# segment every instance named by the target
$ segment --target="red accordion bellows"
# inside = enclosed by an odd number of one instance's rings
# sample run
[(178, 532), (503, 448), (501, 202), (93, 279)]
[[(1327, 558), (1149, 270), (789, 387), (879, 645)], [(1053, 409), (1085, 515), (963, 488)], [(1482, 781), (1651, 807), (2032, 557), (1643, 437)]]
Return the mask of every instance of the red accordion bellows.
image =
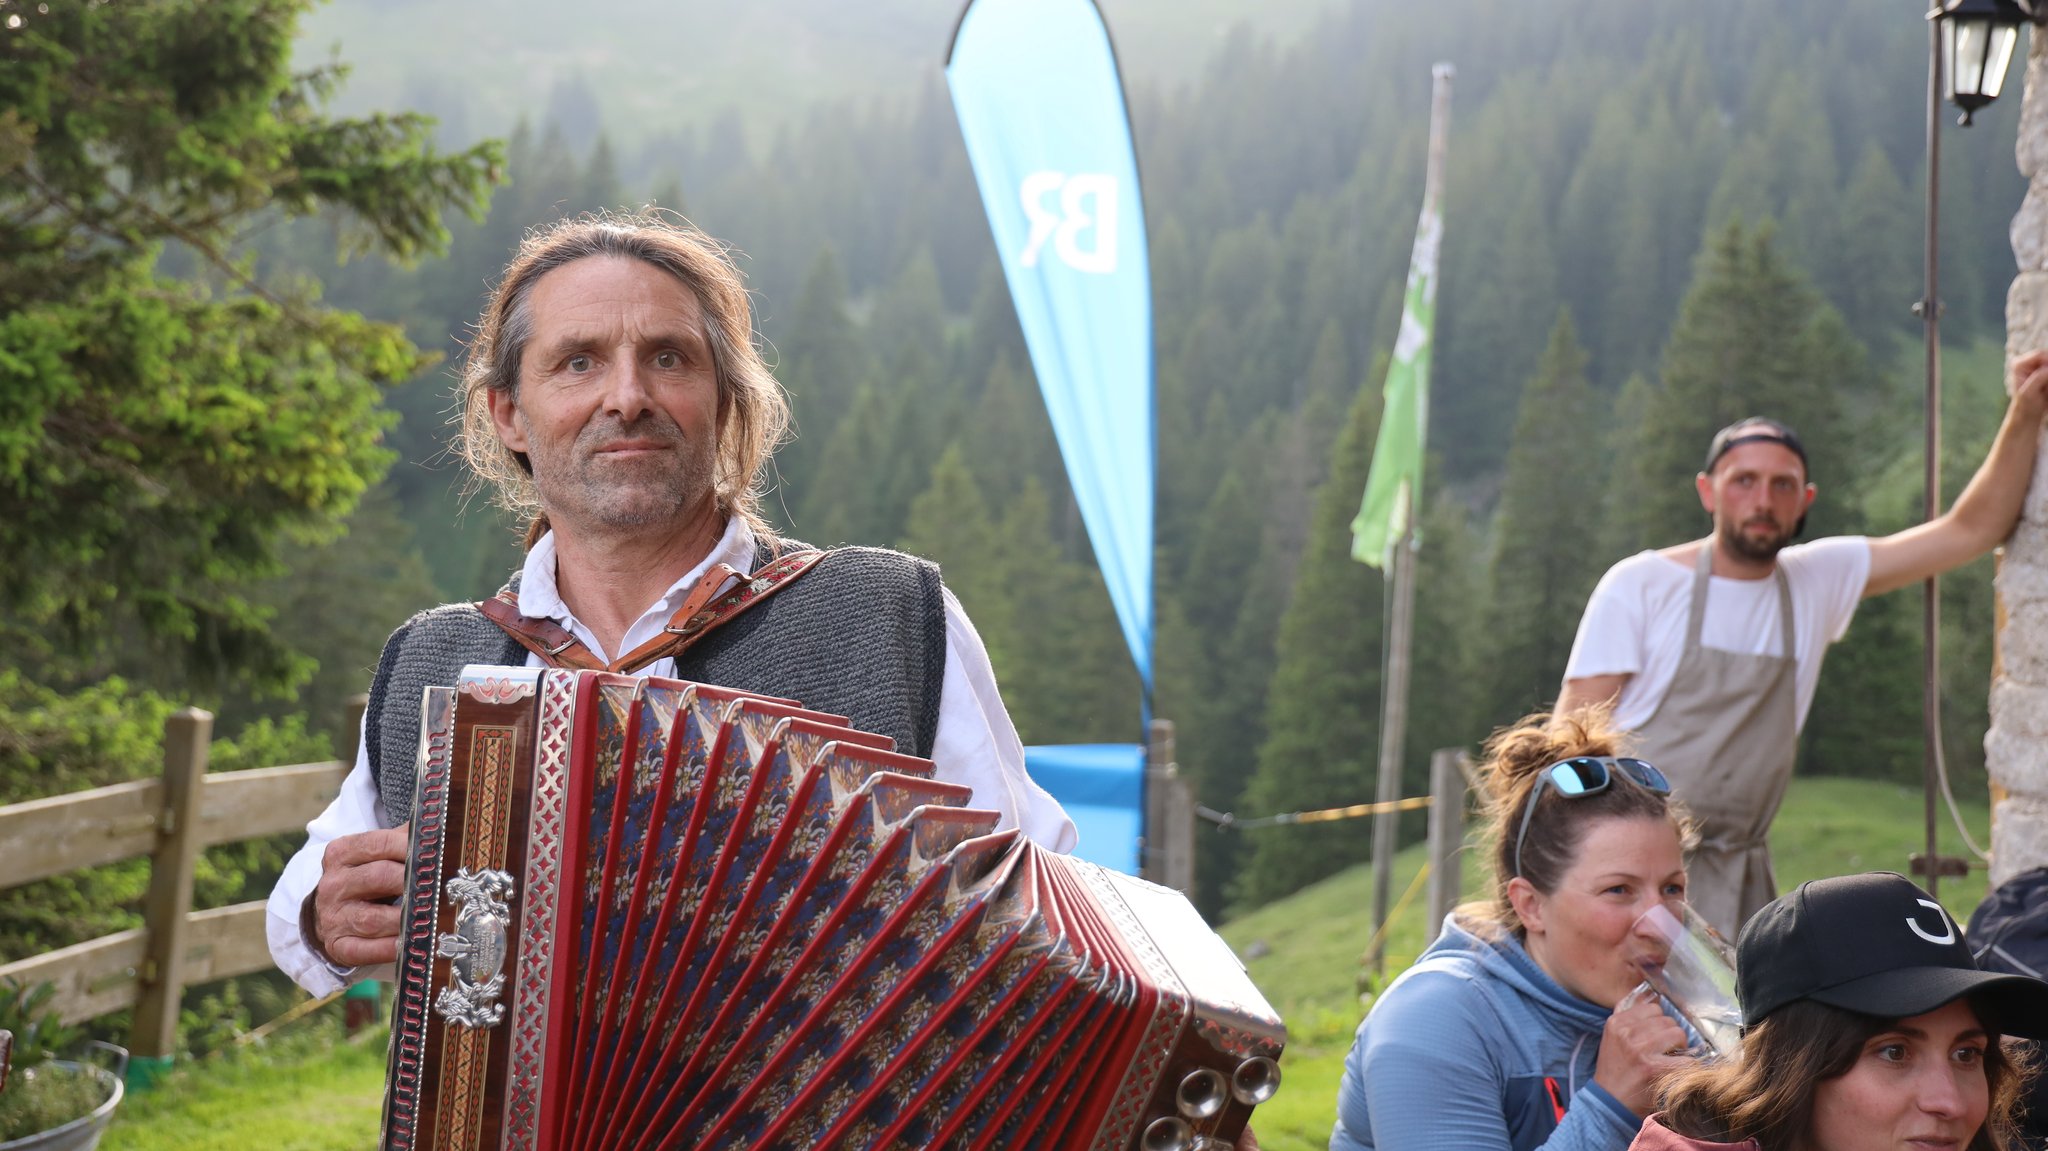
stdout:
[(893, 753), (887, 740), (794, 704), (681, 681), (511, 668), (467, 668), (459, 686), (426, 693), (383, 1140), (389, 1151), (651, 1151), (668, 1148), (1046, 1147), (1185, 1151), (1229, 1147), (1277, 1082), (1284, 1028), (1229, 951), (1178, 893), (1040, 848), (966, 804), (969, 789), (932, 780), (930, 762)]

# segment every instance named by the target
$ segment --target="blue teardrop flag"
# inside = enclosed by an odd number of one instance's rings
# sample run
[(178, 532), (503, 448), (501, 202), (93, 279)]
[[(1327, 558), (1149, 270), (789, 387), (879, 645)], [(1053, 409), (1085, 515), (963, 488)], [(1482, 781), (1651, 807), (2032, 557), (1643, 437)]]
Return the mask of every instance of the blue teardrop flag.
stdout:
[(946, 66), (948, 83), (1005, 274), (1076, 497), (1124, 635), (1149, 696), (1151, 691), (1153, 492), (1155, 460), (1152, 340), (1148, 256), (1135, 156), (1113, 50), (1100, 14), (1091, 0), (972, 0), (963, 15)]

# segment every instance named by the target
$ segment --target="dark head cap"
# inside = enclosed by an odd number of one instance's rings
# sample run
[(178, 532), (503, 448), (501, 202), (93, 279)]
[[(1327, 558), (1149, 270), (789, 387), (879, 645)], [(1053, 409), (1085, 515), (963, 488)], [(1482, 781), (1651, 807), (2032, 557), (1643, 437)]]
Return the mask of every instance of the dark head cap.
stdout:
[(1808, 467), (1807, 455), (1797, 434), (1784, 423), (1762, 417), (1749, 417), (1725, 427), (1715, 435), (1710, 445), (1703, 471), (1710, 475), (1718, 462), (1729, 450), (1745, 444), (1763, 442), (1777, 443), (1791, 451), (1800, 459), (1803, 471)]
[(2034, 978), (1981, 971), (1955, 922), (1938, 903), (1904, 877), (1893, 873), (1869, 873), (1811, 881), (1764, 907), (1742, 928), (1737, 950), (1737, 990), (1745, 1025), (1753, 1025), (1786, 1003), (1807, 999), (1871, 1016), (1894, 1019), (1921, 1015), (1967, 995), (1987, 1030), (2031, 1038), (2048, 1038), (2048, 984)]

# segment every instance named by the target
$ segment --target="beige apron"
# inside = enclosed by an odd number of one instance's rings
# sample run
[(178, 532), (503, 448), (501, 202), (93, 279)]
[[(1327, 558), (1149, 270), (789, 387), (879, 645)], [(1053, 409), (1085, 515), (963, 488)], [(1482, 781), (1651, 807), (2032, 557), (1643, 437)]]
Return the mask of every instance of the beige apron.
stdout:
[(1668, 692), (1649, 720), (1637, 731), (1636, 752), (1662, 770), (1700, 825), (1701, 842), (1688, 861), (1689, 904), (1731, 942), (1746, 919), (1777, 895), (1766, 837), (1794, 768), (1797, 730), (1796, 646), (1792, 599), (1782, 566), (1774, 571), (1781, 616), (1781, 655), (1738, 653), (1702, 646), (1700, 640), (1711, 576), (1712, 541), (1702, 544), (1694, 580), (1684, 651)]

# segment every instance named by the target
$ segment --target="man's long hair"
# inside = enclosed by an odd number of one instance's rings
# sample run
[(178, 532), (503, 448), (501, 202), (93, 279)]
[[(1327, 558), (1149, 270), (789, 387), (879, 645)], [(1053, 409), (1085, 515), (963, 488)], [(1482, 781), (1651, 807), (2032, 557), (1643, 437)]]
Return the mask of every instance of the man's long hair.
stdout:
[(535, 329), (530, 303), (533, 286), (548, 272), (587, 257), (636, 259), (668, 273), (693, 294), (702, 312), (718, 390), (717, 450), (713, 484), (719, 513), (747, 521), (760, 537), (772, 534), (758, 512), (767, 461), (787, 433), (790, 412), (784, 391), (765, 363), (754, 340), (750, 302), (743, 278), (724, 245), (687, 222), (648, 213), (598, 213), (557, 222), (531, 232), (523, 242), (487, 301), (462, 365), (460, 388), (462, 404), (456, 449), (473, 471), (475, 488), (490, 487), (497, 504), (528, 520), (526, 541), (529, 548), (547, 528), (526, 454), (511, 451), (499, 440), (489, 409), (490, 393), (517, 395), (522, 357)]

